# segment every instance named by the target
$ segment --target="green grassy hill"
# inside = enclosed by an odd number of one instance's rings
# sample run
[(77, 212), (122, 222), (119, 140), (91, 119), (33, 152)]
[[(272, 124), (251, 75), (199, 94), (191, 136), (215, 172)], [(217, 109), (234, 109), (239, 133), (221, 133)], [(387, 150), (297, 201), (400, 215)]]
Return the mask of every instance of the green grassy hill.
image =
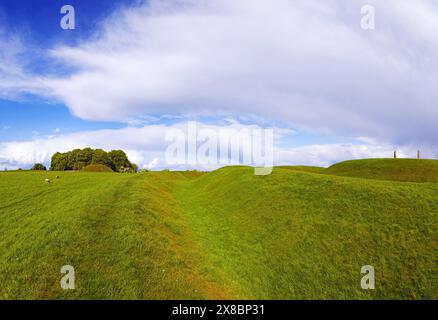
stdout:
[[(180, 173), (153, 173), (129, 175), (109, 173), (55, 172), (40, 173), (32, 172), (0, 173), (0, 235), (0, 298), (72, 298), (125, 298), (163, 299), (202, 298), (211, 297), (206, 291), (210, 286), (209, 281), (203, 279), (195, 267), (196, 250), (178, 206), (170, 192), (178, 181), (185, 178)], [(61, 266), (70, 264), (76, 268), (76, 291), (65, 291), (60, 288)], [(46, 177), (53, 179), (51, 185), (44, 182)], [(60, 175), (60, 180), (55, 179), (56, 175)]]
[(323, 173), (345, 176), (357, 177), (386, 180), (418, 182), (438, 182), (438, 160), (414, 159), (367, 159), (363, 160), (352, 160), (336, 164), (323, 171)]
[[(438, 183), (412, 183), (354, 178), (278, 168), (270, 176), (255, 176), (251, 167), (229, 167), (211, 173), (185, 172), (155, 172), (127, 175), (112, 173), (58, 172), (0, 172), (0, 298), (82, 298), (205, 299), (210, 298), (283, 299), (319, 298), (328, 299), (369, 299), (438, 298), (436, 265), (437, 249)], [(59, 287), (61, 265), (72, 264), (76, 271), (76, 291), (64, 291)], [(360, 288), (360, 267), (369, 264), (376, 269), (376, 290), (365, 291)], [(45, 183), (44, 178), (52, 178), (52, 184)]]
[(323, 173), (326, 169), (327, 168), (312, 166), (278, 166), (274, 168), (277, 169), (283, 169), (290, 170), (307, 172), (314, 173)]
[[(208, 254), (209, 273), (222, 280), (233, 291), (233, 297), (286, 299), (291, 298), (371, 299), (376, 298), (430, 298), (438, 296), (435, 273), (438, 202), (438, 184), (411, 184), (355, 179), (287, 170), (278, 168), (269, 176), (254, 176), (252, 168), (224, 168), (194, 181), (187, 181), (179, 197), (200, 244)], [(358, 281), (360, 265), (373, 264), (377, 273), (378, 289), (372, 292), (361, 290)]]

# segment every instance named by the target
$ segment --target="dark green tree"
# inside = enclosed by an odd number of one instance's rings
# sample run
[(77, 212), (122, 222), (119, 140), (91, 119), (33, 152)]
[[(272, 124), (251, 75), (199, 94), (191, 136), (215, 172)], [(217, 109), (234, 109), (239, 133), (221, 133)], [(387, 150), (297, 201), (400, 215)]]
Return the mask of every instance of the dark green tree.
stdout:
[(113, 150), (108, 153), (108, 155), (112, 165), (111, 168), (115, 171), (120, 172), (122, 167), (123, 168), (131, 168), (131, 164), (127, 156), (124, 151), (120, 150)]
[(79, 156), (81, 152), (81, 150), (79, 149), (75, 149), (67, 153), (68, 155), (68, 159), (67, 170), (75, 170), (75, 165), (79, 160)]
[(45, 166), (44, 165), (40, 163), (36, 163), (36, 165), (35, 163), (31, 170), (44, 171), (46, 171), (47, 170)]
[(78, 171), (82, 170), (83, 168), (87, 166), (87, 164), (85, 162), (81, 161), (76, 161), (78, 162), (74, 163), (73, 168), (73, 170)]
[(92, 164), (99, 164), (107, 166), (111, 168), (113, 166), (111, 161), (108, 155), (108, 153), (101, 149), (95, 149), (91, 163)]
[(50, 170), (57, 171), (63, 171), (67, 170), (68, 160), (68, 154), (66, 153), (62, 153), (56, 152), (52, 157), (51, 161), (51, 165)]
[(132, 172), (132, 171), (136, 172), (138, 169), (136, 165), (130, 162), (125, 152), (121, 150), (113, 150), (108, 153), (101, 149), (83, 148), (85, 149), (77, 149), (64, 153), (57, 152), (52, 156), (50, 170), (58, 171), (73, 170), (81, 170), (85, 167), (91, 164), (100, 164), (108, 167), (117, 172)]
[(85, 166), (91, 164), (93, 158), (94, 150), (90, 148), (86, 148), (81, 150), (80, 151), (77, 158), (78, 161), (85, 163)]

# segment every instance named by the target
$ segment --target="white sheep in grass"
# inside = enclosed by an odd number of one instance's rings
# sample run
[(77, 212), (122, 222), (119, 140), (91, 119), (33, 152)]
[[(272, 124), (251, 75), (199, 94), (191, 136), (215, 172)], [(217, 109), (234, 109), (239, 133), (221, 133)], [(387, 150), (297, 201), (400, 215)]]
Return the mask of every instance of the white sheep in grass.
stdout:
[(51, 180), (47, 178), (45, 180), (46, 183), (51, 183)]

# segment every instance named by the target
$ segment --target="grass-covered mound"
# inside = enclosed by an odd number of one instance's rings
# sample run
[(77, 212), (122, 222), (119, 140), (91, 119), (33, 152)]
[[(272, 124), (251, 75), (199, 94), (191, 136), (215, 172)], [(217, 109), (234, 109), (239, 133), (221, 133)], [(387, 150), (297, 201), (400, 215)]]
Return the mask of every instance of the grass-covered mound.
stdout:
[(326, 168), (313, 166), (278, 166), (274, 168), (277, 169), (283, 169), (290, 170), (307, 172), (314, 173), (322, 173), (324, 172)]
[[(203, 261), (179, 207), (171, 193), (183, 176), (178, 173), (150, 173), (131, 175), (101, 173), (63, 172), (62, 179), (55, 179), (59, 172), (12, 172), (0, 173), (0, 283), (0, 299), (22, 298), (41, 299), (117, 299), (195, 299), (224, 297), (222, 291), (202, 274)], [(75, 290), (68, 291), (60, 289), (61, 265), (74, 265), (76, 275)], [(53, 182), (49, 185), (43, 181), (49, 177)]]
[(345, 176), (366, 178), (373, 179), (389, 180), (411, 182), (438, 182), (438, 160), (414, 159), (366, 159), (364, 160), (352, 160), (336, 164), (323, 171), (323, 173)]
[[(232, 298), (271, 299), (321, 298), (326, 299), (367, 299), (438, 298), (438, 291), (434, 274), (437, 252), (435, 247), (438, 222), (438, 184), (411, 184), (348, 178), (282, 169), (276, 169), (270, 176), (255, 176), (252, 168), (224, 168), (186, 183), (185, 187), (180, 189), (178, 196), (197, 241), (206, 254), (204, 265), (206, 274), (228, 288)], [(368, 264), (374, 266), (376, 271), (376, 290), (366, 291), (360, 288), (360, 267)]]
[(83, 168), (82, 171), (87, 172), (112, 172), (114, 171), (110, 168), (104, 165), (98, 164), (91, 164), (93, 165), (89, 165)]
[[(67, 299), (85, 298), (184, 299), (246, 298), (267, 299), (337, 298), (364, 299), (438, 298), (436, 282), (438, 193), (438, 183), (419, 184), (343, 177), (277, 168), (269, 176), (255, 176), (253, 168), (233, 167), (209, 173), (151, 172), (133, 175), (102, 173), (63, 172), (60, 180), (55, 178), (60, 172), (0, 172), (0, 299), (20, 298)], [(365, 291), (360, 288), (360, 267), (369, 264), (376, 269), (376, 290)], [(61, 278), (60, 267), (69, 264), (74, 266), (76, 273), (76, 289), (72, 291), (61, 290), (59, 283)]]

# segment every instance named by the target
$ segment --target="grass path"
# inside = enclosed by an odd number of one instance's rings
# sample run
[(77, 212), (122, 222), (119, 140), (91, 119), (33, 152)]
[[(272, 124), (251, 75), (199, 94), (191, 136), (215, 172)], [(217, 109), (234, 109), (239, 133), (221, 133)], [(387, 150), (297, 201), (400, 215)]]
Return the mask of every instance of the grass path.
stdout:
[[(127, 175), (107, 174), (63, 174), (61, 179), (48, 186), (40, 183), (47, 174), (39, 173), (8, 173), (9, 185), (0, 182), (0, 187), (7, 200), (14, 196), (15, 201), (2, 201), (0, 211), (0, 267), (0, 298), (6, 299), (17, 298), (83, 298), (87, 299), (136, 298), (146, 299), (215, 298), (221, 297), (222, 292), (200, 275), (195, 268), (197, 251), (190, 237), (190, 233), (182, 218), (170, 191), (178, 180), (184, 178), (170, 174)], [(76, 275), (76, 291), (66, 291), (59, 289), (60, 267), (69, 264), (74, 266)]]
[[(397, 183), (331, 176), (280, 169), (265, 177), (254, 176), (250, 168), (225, 168), (192, 181), (186, 181), (176, 196), (181, 203), (186, 216), (199, 244), (208, 255), (204, 264), (212, 278), (221, 280), (223, 287), (229, 287), (235, 298), (254, 299), (356, 299), (437, 298), (437, 247), (438, 185), (432, 184)], [(365, 291), (360, 288), (360, 266), (372, 264), (376, 269), (378, 290)]]
[[(383, 181), (320, 174), (316, 169), (295, 170), (278, 168), (268, 177), (255, 176), (250, 168), (232, 167), (206, 174), (163, 172), (129, 175), (110, 173), (62, 173), (58, 181), (56, 172), (0, 172), (0, 299), (231, 299), (235, 298), (252, 299), (363, 299), (438, 298), (437, 285), (438, 184)], [(365, 291), (360, 288), (360, 266), (372, 264), (376, 270), (376, 291)], [(65, 291), (60, 288), (61, 266), (70, 264), (76, 268), (76, 291)], [(53, 184), (44, 183), (46, 177), (52, 178)]]

